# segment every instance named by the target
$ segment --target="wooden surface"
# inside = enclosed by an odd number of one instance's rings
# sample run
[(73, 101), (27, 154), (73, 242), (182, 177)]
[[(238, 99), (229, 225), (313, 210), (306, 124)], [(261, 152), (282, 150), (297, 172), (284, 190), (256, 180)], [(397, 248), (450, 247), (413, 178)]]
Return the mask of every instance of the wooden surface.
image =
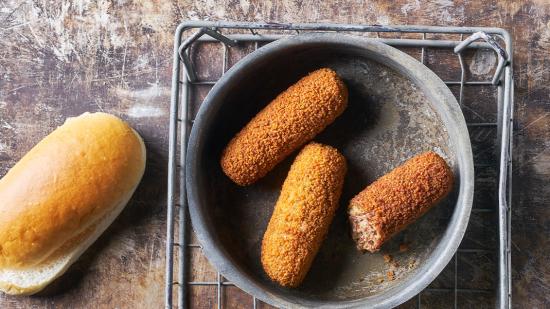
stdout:
[[(410, 0), (388, 1), (261, 1), (159, 1), (41, 1), (27, 2), (0, 0), (0, 175), (4, 175), (31, 147), (68, 117), (87, 111), (101, 110), (116, 114), (129, 121), (144, 137), (148, 151), (148, 162), (144, 180), (128, 206), (112, 226), (67, 273), (44, 292), (32, 297), (12, 297), (0, 295), (0, 308), (52, 307), (59, 308), (160, 308), (163, 303), (164, 247), (168, 107), (170, 90), (172, 39), (174, 29), (181, 20), (192, 19), (293, 22), (326, 22), (380, 24), (409, 24), (505, 27), (514, 37), (516, 125), (514, 160), (513, 251), (513, 304), (522, 308), (544, 308), (550, 306), (547, 295), (550, 288), (550, 260), (547, 254), (550, 248), (550, 210), (547, 206), (550, 192), (546, 184), (550, 173), (549, 127), (550, 99), (550, 7), (546, 0), (512, 1), (424, 1)], [(462, 278), (461, 284), (467, 284), (478, 277), (482, 288), (492, 285), (490, 280), (477, 273), (475, 265), (493, 265), (491, 258), (479, 257), (460, 261), (471, 276)], [(203, 287), (192, 291), (191, 298), (196, 308), (211, 308), (216, 306), (215, 287)], [(251, 298), (230, 286), (222, 297), (226, 308), (251, 308)], [(192, 253), (194, 263), (191, 272), (194, 279), (215, 280), (215, 273), (199, 253)], [(421, 299), (423, 307), (442, 308), (452, 302), (452, 294), (424, 293)], [(486, 297), (475, 295), (460, 303), (461, 308), (489, 307)], [(470, 69), (484, 75), (483, 67), (472, 65)], [(442, 276), (451, 278), (454, 274), (449, 267)], [(404, 308), (415, 308), (416, 301), (405, 303)], [(445, 286), (446, 279), (434, 282), (434, 286)], [(215, 74), (216, 63), (212, 63), (211, 74)], [(488, 190), (488, 203), (493, 200)]]

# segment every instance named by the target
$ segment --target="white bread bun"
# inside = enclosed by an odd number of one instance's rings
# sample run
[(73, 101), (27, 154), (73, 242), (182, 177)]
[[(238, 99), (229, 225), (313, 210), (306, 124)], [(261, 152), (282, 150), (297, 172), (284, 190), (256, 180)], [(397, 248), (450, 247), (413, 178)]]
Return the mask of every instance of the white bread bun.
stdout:
[(103, 113), (85, 113), (75, 118), (71, 118), (32, 148), (0, 181), (0, 290), (9, 294), (29, 295), (39, 291), (66, 271), (69, 267), (101, 234), (115, 219), (127, 203), (141, 179), (145, 168), (146, 153), (142, 138), (127, 124), (115, 116)]

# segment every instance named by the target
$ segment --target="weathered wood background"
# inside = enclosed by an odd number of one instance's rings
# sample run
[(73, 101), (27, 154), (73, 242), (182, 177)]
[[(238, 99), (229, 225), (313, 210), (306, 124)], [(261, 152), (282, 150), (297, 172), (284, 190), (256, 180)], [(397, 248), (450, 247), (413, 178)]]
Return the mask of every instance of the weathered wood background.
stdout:
[[(41, 294), (31, 297), (12, 297), (0, 295), (0, 308), (48, 307), (57, 308), (158, 308), (163, 306), (164, 247), (168, 114), (173, 31), (180, 21), (190, 19), (290, 22), (325, 22), (379, 24), (410, 24), (503, 27), (510, 31), (514, 39), (516, 122), (514, 165), (513, 244), (513, 304), (520, 308), (545, 308), (550, 306), (548, 294), (550, 287), (550, 206), (550, 190), (547, 185), (550, 174), (550, 18), (550, 5), (547, 0), (510, 1), (448, 0), (427, 1), (409, 0), (387, 1), (269, 1), (229, 0), (180, 1), (142, 0), (93, 1), (87, 0), (61, 1), (30, 1), (0, 0), (0, 177), (31, 147), (68, 117), (87, 111), (104, 111), (116, 114), (130, 122), (144, 137), (148, 150), (148, 163), (144, 180), (129, 205), (113, 225), (62, 278)], [(229, 287), (222, 301), (230, 308), (251, 306), (251, 299), (235, 288)], [(216, 306), (215, 291), (214, 287), (192, 292), (195, 307), (208, 308)], [(192, 274), (198, 278), (213, 280), (215, 275), (202, 256), (196, 254)], [(441, 308), (441, 296), (435, 296), (433, 302), (424, 301), (423, 306)], [(463, 307), (477, 308), (475, 297)], [(415, 307), (412, 302), (404, 307)]]

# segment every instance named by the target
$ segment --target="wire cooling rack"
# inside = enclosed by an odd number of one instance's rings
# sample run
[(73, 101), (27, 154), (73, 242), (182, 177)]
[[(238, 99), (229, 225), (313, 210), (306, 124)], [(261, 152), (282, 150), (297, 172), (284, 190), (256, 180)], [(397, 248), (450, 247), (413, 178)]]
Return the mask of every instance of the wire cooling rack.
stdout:
[[(461, 246), (448, 266), (432, 284), (407, 304), (417, 308), (432, 306), (439, 307), (478, 307), (489, 304), (501, 308), (511, 308), (510, 220), (512, 173), (513, 87), (512, 62), (512, 41), (509, 33), (500, 28), (466, 27), (396, 26), (332, 24), (295, 24), (228, 22), (188, 21), (180, 24), (175, 32), (169, 139), (165, 297), (165, 308), (174, 308), (176, 295), (178, 308), (194, 307), (188, 298), (192, 287), (215, 287), (211, 303), (218, 308), (226, 307), (223, 300), (224, 288), (234, 285), (218, 273), (214, 281), (189, 281), (188, 274), (191, 250), (201, 250), (200, 245), (189, 241), (189, 224), (185, 185), (185, 158), (188, 134), (192, 126), (197, 103), (192, 100), (199, 87), (212, 87), (217, 79), (202, 80), (200, 57), (193, 57), (193, 53), (200, 53), (200, 44), (218, 44), (219, 53), (209, 53), (208, 62), (220, 63), (221, 76), (229, 68), (229, 51), (238, 51), (243, 56), (269, 42), (301, 32), (318, 31), (349, 33), (374, 38), (409, 53), (436, 72), (452, 90), (464, 112), (471, 137), (476, 173), (476, 191), (471, 221)], [(493, 69), (480, 72), (479, 61), (492, 59)], [(251, 307), (255, 308), (263, 304), (252, 296)], [(475, 50), (488, 50), (479, 57), (470, 55)], [(469, 73), (473, 69), (478, 71), (476, 76)], [(449, 57), (453, 57), (455, 62), (449, 62)], [(489, 78), (479, 80), (479, 75)], [(220, 62), (212, 58), (221, 57)]]

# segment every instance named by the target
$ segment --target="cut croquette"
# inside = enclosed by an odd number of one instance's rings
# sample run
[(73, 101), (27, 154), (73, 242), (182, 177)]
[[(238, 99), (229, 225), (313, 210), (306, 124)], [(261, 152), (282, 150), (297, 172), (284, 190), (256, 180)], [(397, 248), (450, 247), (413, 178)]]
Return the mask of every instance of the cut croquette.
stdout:
[(440, 201), (450, 192), (453, 186), (453, 173), (443, 158), (433, 152), (427, 152), (414, 157), (377, 180), (366, 188), (352, 199), (348, 208), (349, 219), (351, 224), (352, 236), (359, 250), (377, 252), (386, 241), (419, 218)]

